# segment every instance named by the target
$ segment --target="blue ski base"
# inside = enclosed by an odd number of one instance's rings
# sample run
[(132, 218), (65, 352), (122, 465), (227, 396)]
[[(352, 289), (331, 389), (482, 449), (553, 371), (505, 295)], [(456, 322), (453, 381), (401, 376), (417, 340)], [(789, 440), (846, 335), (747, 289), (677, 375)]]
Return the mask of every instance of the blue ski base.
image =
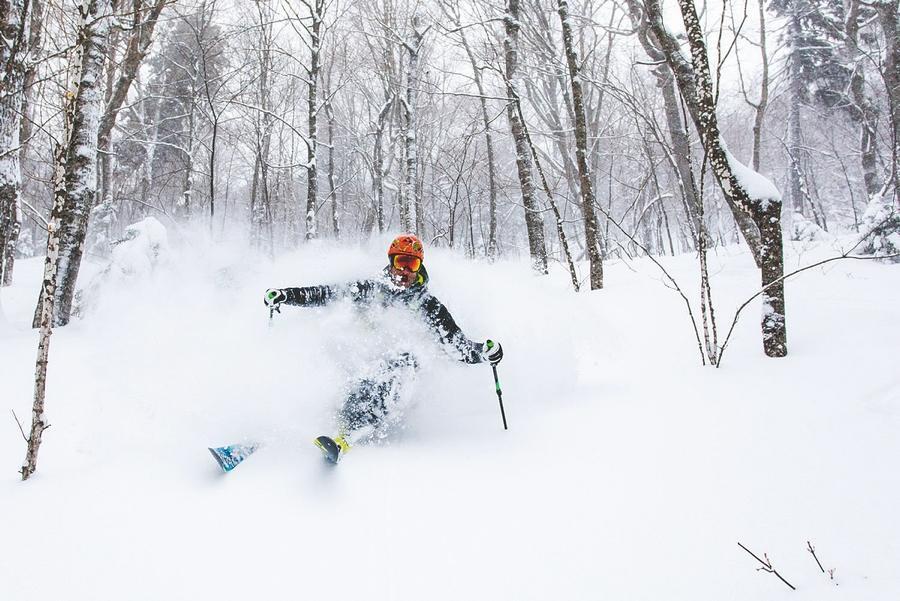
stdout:
[(236, 444), (213, 448), (207, 448), (224, 472), (229, 472), (242, 462), (260, 447), (256, 443), (248, 445), (240, 444)]

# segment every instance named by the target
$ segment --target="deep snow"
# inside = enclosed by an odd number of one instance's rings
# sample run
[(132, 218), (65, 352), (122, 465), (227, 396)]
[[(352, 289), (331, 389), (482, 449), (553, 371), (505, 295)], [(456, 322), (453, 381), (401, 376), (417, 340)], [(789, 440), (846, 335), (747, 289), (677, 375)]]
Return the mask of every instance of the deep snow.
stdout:
[[(789, 358), (772, 360), (762, 356), (757, 304), (743, 316), (719, 370), (702, 366), (684, 306), (648, 261), (607, 263), (606, 290), (573, 294), (561, 267), (550, 279), (531, 276), (526, 261), (471, 262), (450, 251), (426, 248), (432, 288), (472, 339), (500, 339), (506, 355), (499, 367), (510, 430), (503, 431), (490, 368), (454, 363), (424, 338), (423, 329), (401, 312), (368, 320), (345, 304), (322, 309), (287, 308), (270, 323), (261, 296), (267, 287), (342, 281), (375, 274), (383, 265), (386, 240), (342, 248), (320, 241), (271, 262), (243, 248), (194, 244), (165, 253), (151, 275), (123, 274), (98, 283), (86, 316), (53, 333), (47, 405), (49, 422), (35, 477), (22, 484), (17, 475), (26, 446), (8, 409), (29, 420), (37, 335), (29, 327), (41, 270), (40, 258), (18, 263), (14, 287), (1, 291), (0, 362), (2, 389), (0, 445), (0, 600), (101, 599), (350, 599), (643, 599), (649, 600), (900, 599), (900, 436), (900, 376), (896, 367), (900, 324), (900, 267), (866, 262), (839, 262), (801, 274), (787, 285)], [(384, 446), (357, 448), (336, 469), (324, 464), (310, 440), (331, 430), (331, 415), (348, 380), (380, 350), (410, 344), (424, 358), (406, 428)], [(710, 257), (721, 336), (735, 308), (755, 291), (758, 275), (745, 251), (734, 247)], [(205, 447), (253, 439), (265, 446), (231, 474), (222, 474)], [(700, 290), (692, 256), (663, 259), (687, 292)], [(789, 268), (839, 253), (821, 241), (812, 247), (789, 246)], [(794, 593), (737, 546), (738, 541), (770, 561), (798, 590)], [(806, 548), (809, 539), (826, 568), (836, 568), (834, 583), (821, 573)], [(104, 267), (92, 263), (82, 273), (85, 282)]]

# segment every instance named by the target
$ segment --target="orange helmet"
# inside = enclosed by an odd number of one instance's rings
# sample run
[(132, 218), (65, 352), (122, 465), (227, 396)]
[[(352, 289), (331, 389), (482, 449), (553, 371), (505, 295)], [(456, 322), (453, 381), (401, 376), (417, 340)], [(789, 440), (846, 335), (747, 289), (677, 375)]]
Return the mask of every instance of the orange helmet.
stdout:
[(423, 260), (424, 258), (424, 248), (422, 243), (417, 236), (410, 234), (404, 234), (395, 238), (389, 247), (388, 252), (388, 257), (392, 257), (395, 255), (408, 255)]

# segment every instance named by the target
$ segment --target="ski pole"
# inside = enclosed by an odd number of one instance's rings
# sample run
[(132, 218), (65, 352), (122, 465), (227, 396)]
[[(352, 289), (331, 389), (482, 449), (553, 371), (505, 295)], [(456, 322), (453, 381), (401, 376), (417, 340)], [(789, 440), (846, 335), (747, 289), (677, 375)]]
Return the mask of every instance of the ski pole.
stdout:
[(502, 398), (502, 392), (499, 381), (497, 371), (496, 365), (492, 365), (492, 369), (495, 382), (495, 385), (499, 403), (503, 422), (504, 430), (508, 430)]
[(280, 312), (280, 307), (275, 306), (271, 306), (270, 308), (269, 327), (272, 327), (273, 323), (273, 317), (276, 310), (279, 314)]

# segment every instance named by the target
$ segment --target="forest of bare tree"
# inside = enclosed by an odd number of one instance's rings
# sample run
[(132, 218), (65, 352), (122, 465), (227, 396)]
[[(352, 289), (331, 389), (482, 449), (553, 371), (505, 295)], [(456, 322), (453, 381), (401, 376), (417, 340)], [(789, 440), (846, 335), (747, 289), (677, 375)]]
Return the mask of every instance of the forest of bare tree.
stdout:
[[(897, 0), (755, 0), (703, 3), (692, 0), (507, 0), (506, 4), (460, 0), (83, 0), (3, 0), (0, 4), (0, 246), (3, 283), (12, 282), (16, 258), (48, 254), (57, 325), (69, 321), (82, 256), (104, 257), (130, 224), (152, 215), (174, 232), (208, 231), (214, 239), (244, 237), (272, 256), (316, 237), (351, 240), (386, 231), (414, 231), (430, 244), (458, 248), (471, 257), (528, 257), (539, 274), (557, 264), (569, 273), (573, 287), (603, 288), (603, 260), (642, 255), (669, 255), (740, 243), (752, 250), (775, 317), (763, 328), (771, 333), (783, 328), (781, 239), (812, 239), (821, 231), (861, 233), (868, 253), (896, 253), (900, 114), (900, 59)], [(777, 340), (767, 354), (781, 354)]]

